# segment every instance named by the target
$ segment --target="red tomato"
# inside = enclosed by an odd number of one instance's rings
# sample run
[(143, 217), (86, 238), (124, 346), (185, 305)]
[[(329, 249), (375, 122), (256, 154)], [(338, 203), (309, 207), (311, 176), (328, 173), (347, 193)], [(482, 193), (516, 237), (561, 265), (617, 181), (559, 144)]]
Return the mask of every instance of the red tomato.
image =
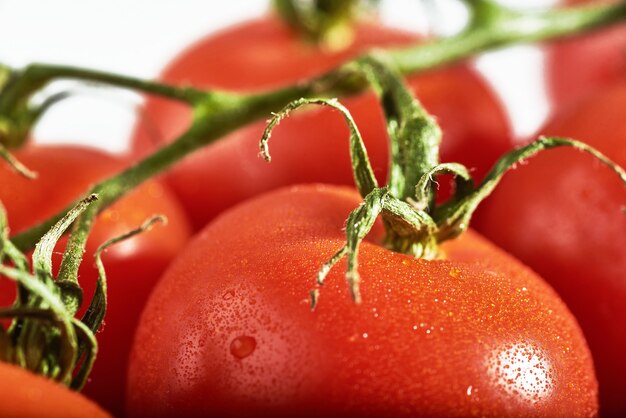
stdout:
[(95, 404), (79, 394), (57, 383), (31, 373), (16, 366), (0, 362), (0, 415), (4, 418), (38, 418), (42, 417), (57, 418), (110, 418), (110, 416)]
[[(151, 230), (110, 248), (102, 257), (107, 272), (109, 304), (104, 327), (97, 335), (100, 349), (92, 374), (84, 392), (117, 415), (123, 411), (127, 357), (138, 318), (147, 296), (157, 279), (170, 261), (188, 239), (190, 231), (184, 212), (172, 194), (158, 182), (150, 181), (133, 191), (100, 215), (91, 234), (79, 276), (87, 304), (94, 292), (97, 275), (92, 255), (101, 243), (137, 227), (154, 214), (163, 214), (170, 220), (167, 226), (157, 226)], [(70, 146), (33, 146), (16, 152), (16, 156), (26, 165), (40, 174), (36, 181), (27, 180), (18, 176), (5, 165), (0, 168), (0, 199), (6, 207), (12, 232), (18, 232), (54, 214), (85, 193), (91, 184), (122, 169), (128, 164), (127, 160), (90, 149)], [(0, 304), (4, 306), (13, 302), (14, 284), (3, 279), (0, 283)], [(60, 253), (56, 261), (58, 267), (61, 259)], [(59, 253), (65, 247), (59, 244)]]
[[(626, 282), (626, 217), (620, 210), (626, 203), (624, 187), (613, 173), (588, 157), (573, 150), (559, 149), (536, 157), (526, 166), (505, 176), (501, 184), (483, 206), (483, 211), (475, 224), (476, 228), (500, 246), (514, 254), (548, 280), (561, 296), (578, 319), (593, 353), (600, 387), (601, 410), (609, 416), (626, 416), (626, 357)], [(542, 134), (572, 137), (584, 141), (597, 148), (622, 166), (626, 166), (626, 129), (623, 112), (626, 107), (626, 78), (622, 83), (588, 98), (558, 115), (543, 129)]]
[(308, 296), (320, 267), (346, 240), (342, 228), (349, 212), (359, 204), (360, 197), (351, 189), (336, 186), (308, 185), (274, 191), (240, 205), (210, 223), (173, 263), (152, 294), (143, 313), (131, 357), (129, 380), (129, 415), (134, 416), (356, 416), (591, 416), (597, 412), (596, 385), (590, 355), (576, 322), (552, 289), (528, 269), (471, 231), (443, 247), (446, 260), (426, 261), (391, 252), (379, 246), (383, 228), (379, 222), (359, 251), (363, 304), (352, 303), (344, 278), (345, 262), (331, 269), (316, 312), (311, 312)]
[[(548, 86), (553, 100), (557, 108), (575, 102), (577, 98), (580, 98), (614, 82), (626, 73), (626, 25), (621, 24), (611, 28), (600, 30), (595, 33), (555, 42), (548, 49), (547, 63), (548, 71)], [(560, 3), (568, 5), (615, 3), (617, 0), (561, 0)]]
[[(318, 182), (353, 184), (347, 146), (348, 130), (341, 118), (328, 112), (313, 110), (289, 117), (272, 136), (273, 162), (269, 165), (258, 157), (258, 144), (265, 125), (262, 121), (239, 130), (189, 157), (172, 169), (167, 178), (189, 213), (195, 227), (199, 228), (223, 210), (243, 200), (268, 190), (295, 183)], [(417, 42), (416, 36), (369, 23), (360, 24), (356, 29), (355, 42), (342, 53), (330, 53), (304, 43), (277, 19), (267, 17), (262, 19), (245, 23), (201, 40), (171, 63), (162, 76), (163, 80), (202, 87), (246, 91), (273, 88), (319, 74), (374, 46), (399, 46)], [(480, 77), (466, 66), (460, 65), (411, 78), (411, 86), (428, 110), (437, 117), (444, 130), (442, 153), (444, 161), (458, 161), (476, 169), (475, 174), (480, 178), (500, 154), (509, 147), (509, 128), (500, 104)], [(376, 174), (381, 179), (386, 176), (388, 163), (388, 141), (383, 118), (373, 93), (341, 101), (349, 108), (362, 133)], [(182, 105), (161, 99), (149, 99), (144, 112), (154, 129), (137, 129), (134, 142), (139, 153), (153, 148), (159, 137), (171, 141), (190, 124), (190, 111)]]

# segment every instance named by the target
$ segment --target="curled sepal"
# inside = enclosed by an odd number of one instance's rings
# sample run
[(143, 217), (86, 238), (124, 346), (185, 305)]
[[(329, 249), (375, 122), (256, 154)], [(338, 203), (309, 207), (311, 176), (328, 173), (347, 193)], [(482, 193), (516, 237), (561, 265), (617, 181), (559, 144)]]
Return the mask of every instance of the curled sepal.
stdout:
[(351, 212), (346, 223), (346, 244), (326, 262), (318, 272), (317, 282), (318, 288), (311, 291), (311, 303), (313, 310), (316, 306), (319, 298), (319, 287), (323, 286), (325, 278), (332, 267), (346, 256), (347, 262), (346, 280), (353, 300), (357, 303), (361, 302), (360, 284), (361, 278), (358, 272), (358, 256), (359, 248), (366, 235), (370, 232), (378, 216), (382, 214), (384, 223), (391, 219), (395, 220), (387, 231), (394, 236), (394, 243), (403, 242), (412, 248), (404, 248), (409, 253), (419, 253), (419, 256), (426, 258), (433, 258), (436, 252), (436, 242), (427, 238), (432, 236), (436, 227), (434, 222), (426, 212), (416, 210), (412, 206), (391, 196), (387, 188), (377, 188), (371, 191), (359, 206)]
[[(65, 232), (81, 213), (93, 202), (97, 199), (97, 195), (93, 194), (82, 200), (52, 227), (40, 240), (36, 245), (32, 257), (34, 273), (38, 279), (45, 283), (49, 284), (53, 281), (52, 277), (52, 255), (55, 247), (58, 241)], [(78, 286), (75, 292), (81, 292)]]
[(259, 146), (261, 155), (265, 161), (270, 162), (271, 158), (269, 151), (268, 142), (275, 127), (286, 117), (293, 111), (305, 105), (318, 105), (331, 107), (341, 112), (350, 130), (350, 152), (354, 178), (357, 188), (362, 196), (364, 197), (377, 187), (377, 182), (372, 169), (362, 137), (355, 122), (350, 113), (344, 106), (335, 99), (321, 99), (323, 98), (311, 99), (301, 98), (290, 103), (280, 111), (273, 114), (264, 131)]
[(95, 259), (95, 263), (98, 271), (98, 278), (95, 291), (88, 308), (83, 316), (82, 321), (92, 332), (96, 333), (100, 327), (105, 316), (107, 299), (106, 293), (107, 291), (105, 268), (101, 258), (102, 253), (111, 246), (115, 244), (128, 239), (136, 235), (149, 230), (158, 222), (166, 224), (168, 219), (161, 215), (156, 215), (147, 220), (140, 226), (124, 234), (109, 240), (99, 246), (94, 255)]
[(95, 263), (98, 271), (98, 278), (95, 291), (88, 308), (83, 316), (81, 321), (74, 320), (74, 324), (77, 329), (77, 334), (79, 338), (79, 356), (85, 355), (79, 369), (72, 382), (71, 387), (76, 390), (82, 389), (91, 370), (97, 354), (97, 342), (94, 335), (99, 329), (102, 324), (106, 313), (107, 299), (107, 289), (105, 268), (101, 257), (102, 253), (112, 245), (118, 243), (150, 229), (155, 223), (160, 222), (166, 225), (167, 219), (163, 216), (157, 215), (144, 222), (141, 226), (115, 238), (109, 240), (99, 246), (94, 255), (95, 259)]
[[(27, 272), (11, 267), (0, 265), (0, 275), (17, 282), (40, 301), (39, 306), (31, 308), (41, 310), (43, 315), (47, 309), (54, 314), (54, 320), (58, 325), (57, 332), (50, 330), (49, 336), (53, 338), (58, 335), (58, 353), (57, 361), (52, 368), (47, 365), (41, 367), (30, 367), (36, 370), (44, 371), (49, 375), (66, 384), (71, 382), (73, 371), (77, 356), (76, 334), (73, 325), (73, 319), (69, 314), (59, 296), (46, 285)], [(24, 345), (16, 347), (27, 357), (32, 353), (33, 347), (27, 344), (29, 339), (20, 339)], [(45, 363), (48, 357), (44, 355), (36, 359), (36, 363)], [(38, 353), (43, 353), (47, 348), (37, 348)], [(32, 361), (27, 358), (26, 363), (32, 365)], [(35, 335), (29, 332), (29, 336)]]
[(78, 340), (79, 348), (80, 348), (79, 357), (83, 357), (79, 368), (71, 382), (70, 387), (75, 390), (79, 391), (83, 388), (92, 369), (98, 352), (98, 344), (93, 331), (82, 322), (74, 318), (73, 318), (72, 323), (75, 328)]
[(455, 190), (455, 195), (453, 199), (458, 200), (473, 190), (473, 180), (468, 170), (464, 165), (457, 163), (442, 163), (432, 168), (422, 175), (415, 187), (415, 200), (411, 202), (414, 207), (419, 210), (430, 210), (430, 191), (433, 184), (437, 184), (436, 177), (445, 174), (450, 174), (454, 176), (456, 185)]
[(4, 160), (13, 170), (22, 176), (29, 179), (33, 179), (37, 178), (37, 173), (31, 170), (22, 163), (11, 154), (4, 145), (0, 141), (0, 158)]
[[(6, 259), (15, 266), (18, 270), (29, 271), (29, 265), (28, 258), (9, 240), (9, 229), (6, 210), (0, 201), (0, 263), (4, 263)], [(19, 303), (25, 303), (27, 299), (27, 293), (25, 289), (18, 284), (17, 299)]]
[(568, 138), (552, 137), (539, 137), (536, 141), (512, 151), (501, 157), (479, 185), (473, 191), (462, 198), (440, 206), (434, 216), (438, 226), (437, 239), (438, 243), (457, 236), (467, 229), (470, 219), (480, 202), (486, 198), (492, 192), (506, 172), (517, 164), (535, 155), (541, 151), (562, 146), (571, 147), (590, 154), (615, 172), (626, 186), (626, 171), (596, 149), (582, 142)]

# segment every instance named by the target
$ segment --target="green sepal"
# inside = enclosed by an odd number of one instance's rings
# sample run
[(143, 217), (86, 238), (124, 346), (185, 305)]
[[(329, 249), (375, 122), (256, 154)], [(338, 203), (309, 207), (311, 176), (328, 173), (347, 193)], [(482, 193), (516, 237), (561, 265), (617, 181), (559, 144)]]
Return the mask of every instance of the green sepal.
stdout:
[(361, 134), (356, 124), (349, 111), (340, 103), (335, 99), (307, 99), (303, 98), (290, 103), (278, 112), (273, 114), (271, 119), (268, 122), (259, 144), (260, 154), (266, 162), (271, 162), (271, 156), (269, 152), (269, 140), (273, 131), (279, 123), (293, 111), (305, 105), (316, 105), (327, 106), (339, 111), (342, 115), (350, 130), (350, 153), (355, 183), (360, 193), (364, 198), (367, 195), (378, 186)]

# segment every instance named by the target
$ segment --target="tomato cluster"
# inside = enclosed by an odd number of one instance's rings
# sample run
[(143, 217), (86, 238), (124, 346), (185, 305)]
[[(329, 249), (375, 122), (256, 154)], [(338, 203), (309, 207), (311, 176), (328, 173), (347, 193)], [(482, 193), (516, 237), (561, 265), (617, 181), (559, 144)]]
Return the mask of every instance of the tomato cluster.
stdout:
[[(97, 275), (91, 260), (98, 245), (139, 225), (152, 214), (165, 214), (169, 222), (111, 248), (105, 255), (110, 300), (104, 327), (98, 334), (100, 354), (84, 394), (117, 416), (585, 416), (626, 414), (626, 362), (621, 354), (626, 350), (626, 286), (621, 282), (626, 271), (626, 218), (620, 211), (626, 196), (622, 183), (603, 167), (573, 150), (551, 151), (507, 175), (477, 215), (476, 228), (496, 245), (472, 231), (440, 246), (439, 260), (419, 260), (384, 248), (384, 223), (377, 221), (358, 252), (363, 302), (357, 306), (349, 299), (344, 276), (346, 265), (340, 262), (328, 273), (321, 302), (313, 313), (307, 295), (321, 266), (345, 244), (345, 219), (362, 200), (354, 190), (345, 123), (336, 114), (318, 109), (303, 111), (284, 121), (273, 137), (273, 163), (267, 166), (257, 155), (264, 121), (241, 128), (184, 160), (160, 179), (147, 182), (101, 213), (90, 236), (78, 278), (86, 296), (93, 294)], [(400, 46), (420, 42), (415, 36), (368, 22), (356, 26), (354, 42), (346, 49), (333, 52), (305, 42), (274, 16), (262, 17), (200, 40), (175, 59), (161, 76), (165, 82), (244, 92), (280, 87), (318, 75), (371, 48)], [(189, 125), (193, 114), (181, 104), (150, 97), (144, 110), (154, 129), (137, 126), (133, 139), (133, 156), (115, 156), (80, 147), (26, 145), (15, 156), (40, 175), (36, 181), (25, 180), (7, 168), (0, 168), (0, 199), (6, 207), (12, 234), (45, 220), (82, 195), (94, 183), (129, 166), (132, 161), (175, 139)], [(590, 143), (619, 164), (626, 165), (626, 131), (620, 117), (626, 101), (621, 27), (548, 47), (548, 84), (554, 99), (553, 118), (538, 134), (571, 137)], [(441, 161), (462, 162), (481, 180), (500, 155), (514, 145), (502, 104), (467, 62), (409, 77), (408, 86), (442, 127)], [(100, 408), (77, 395), (19, 370), (1, 363), (2, 383), (20, 386), (15, 403), (0, 404), (0, 416), (37, 416), (61, 410), (61, 416), (107, 416)], [(385, 121), (375, 94), (366, 93), (344, 100), (361, 132), (376, 176), (383, 184), (390, 165)], [(600, 66), (577, 66), (588, 44), (613, 43), (609, 49), (593, 48)], [(0, 306), (9, 306), (15, 297), (14, 284), (0, 277)], [(450, 195), (451, 185), (441, 181), (440, 198)], [(11, 409), (24, 401), (33, 409)], [(563, 65), (581, 67), (580, 71), (564, 71)]]

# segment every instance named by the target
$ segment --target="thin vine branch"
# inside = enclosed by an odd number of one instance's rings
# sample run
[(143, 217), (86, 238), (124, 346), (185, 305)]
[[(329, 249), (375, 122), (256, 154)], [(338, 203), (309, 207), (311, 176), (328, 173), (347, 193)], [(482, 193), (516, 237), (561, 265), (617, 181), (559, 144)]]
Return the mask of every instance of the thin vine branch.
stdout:
[[(0, 113), (6, 101), (17, 100), (19, 94), (27, 95), (55, 78), (71, 78), (105, 83), (120, 87), (126, 87), (186, 102), (194, 107), (194, 120), (190, 128), (177, 139), (121, 173), (98, 184), (89, 192), (99, 194), (99, 199), (78, 219), (71, 242), (76, 251), (82, 250), (93, 219), (96, 214), (127, 192), (149, 178), (165, 170), (186, 155), (238, 128), (263, 117), (294, 100), (305, 97), (349, 95), (362, 91), (368, 84), (353, 61), (343, 65), (319, 77), (276, 90), (247, 95), (238, 95), (221, 92), (203, 92), (189, 88), (181, 88), (93, 71), (39, 64), (28, 67), (21, 76), (19, 89), (8, 90), (16, 95), (0, 100)], [(408, 48), (387, 50), (391, 64), (405, 74), (417, 72), (441, 66), (487, 50), (521, 42), (548, 40), (626, 21), (626, 1), (617, 4), (594, 6), (536, 13), (496, 13), (494, 19), (485, 27), (471, 26), (460, 35)], [(31, 248), (45, 231), (68, 211), (70, 207), (41, 224), (15, 237), (14, 242), (21, 249)]]

